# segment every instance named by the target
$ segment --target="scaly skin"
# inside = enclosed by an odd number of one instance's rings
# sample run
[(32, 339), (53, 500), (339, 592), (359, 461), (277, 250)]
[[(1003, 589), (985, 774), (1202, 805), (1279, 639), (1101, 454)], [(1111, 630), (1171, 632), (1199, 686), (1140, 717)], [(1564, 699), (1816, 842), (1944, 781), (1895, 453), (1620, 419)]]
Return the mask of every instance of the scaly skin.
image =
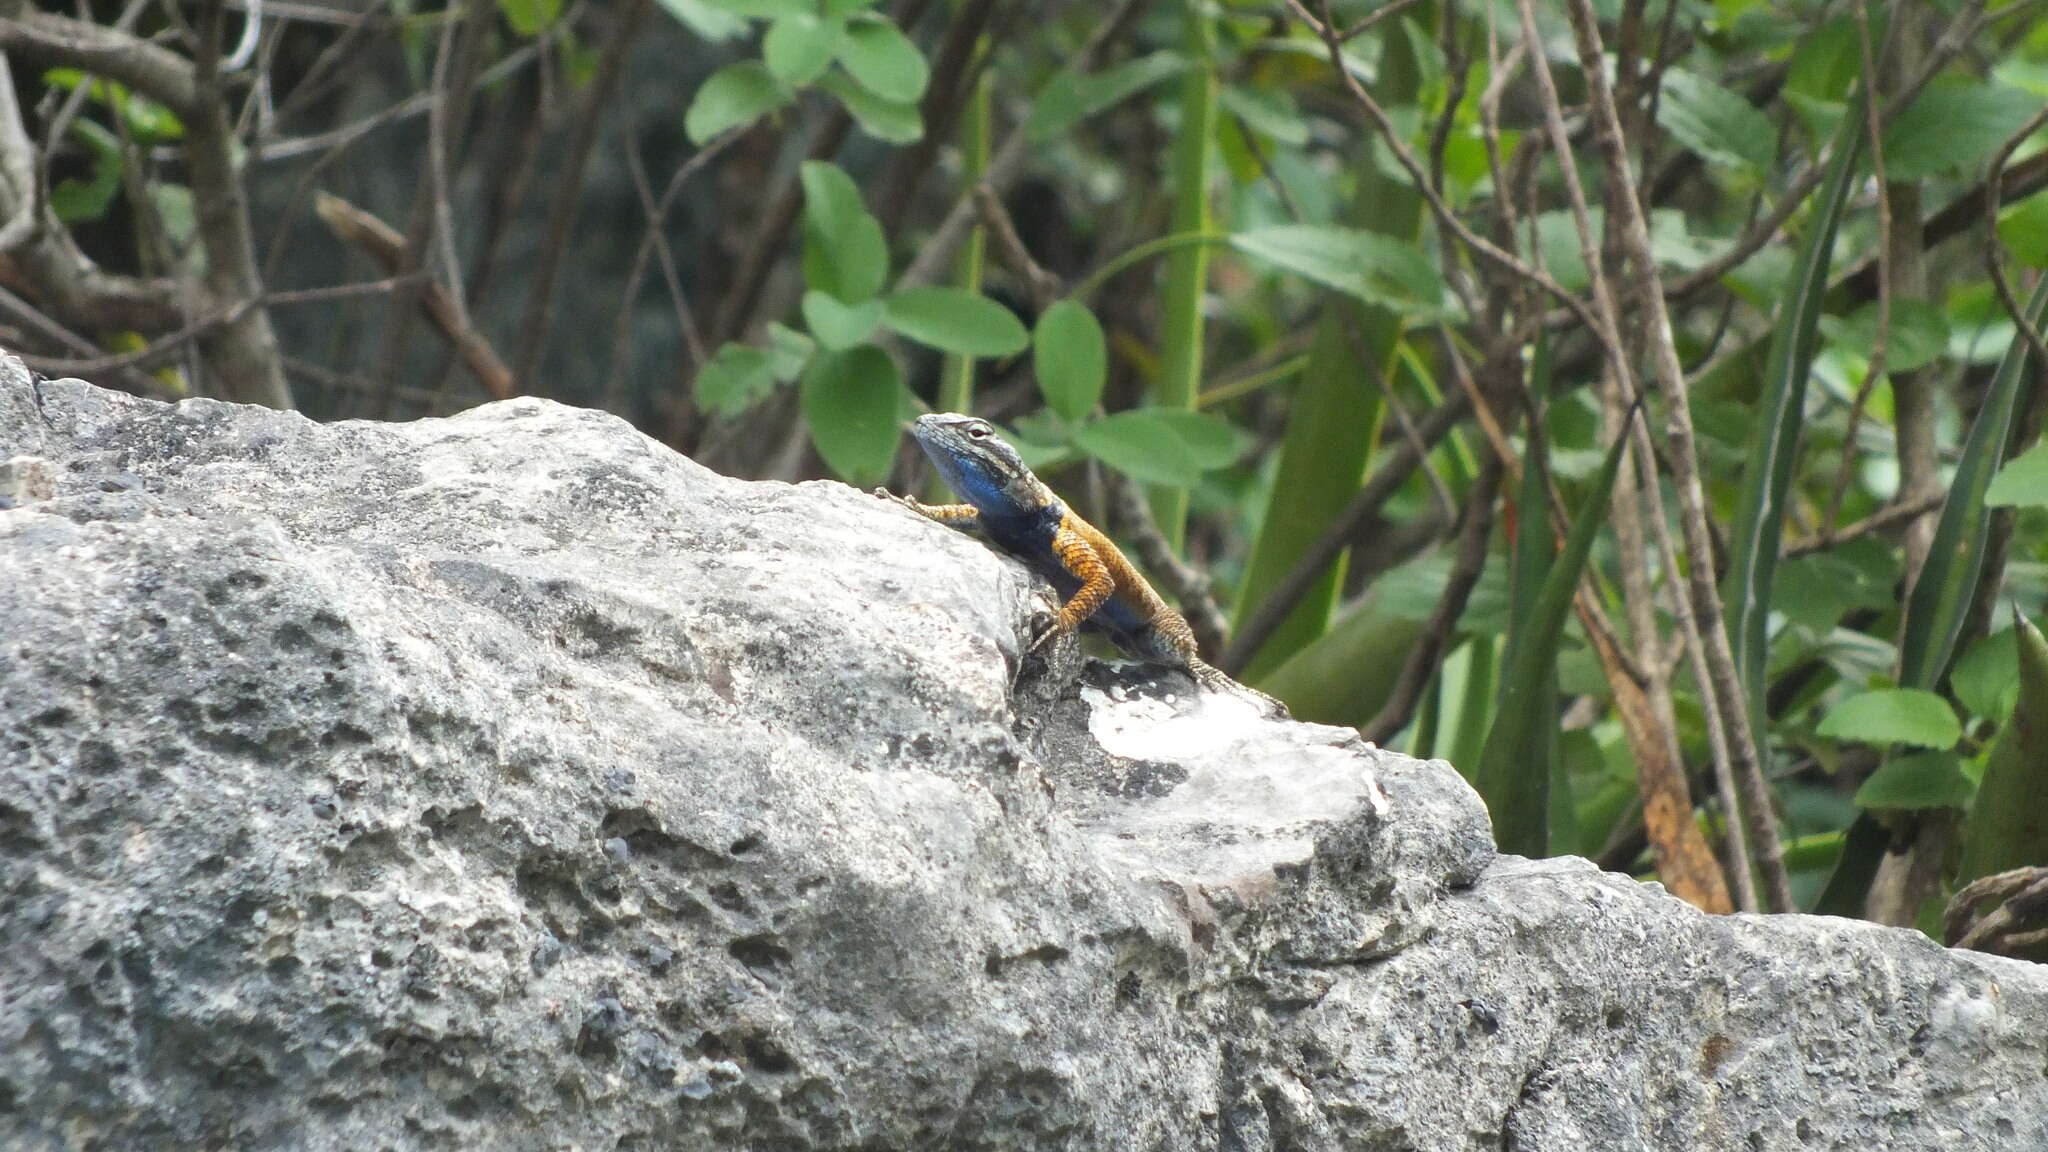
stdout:
[(877, 489), (876, 494), (896, 501), (929, 518), (957, 527), (976, 529), (998, 548), (1019, 558), (1053, 582), (1065, 600), (1051, 625), (1032, 642), (1033, 650), (1054, 637), (1085, 628), (1104, 632), (1124, 651), (1138, 658), (1184, 669), (1204, 687), (1254, 696), (1279, 714), (1285, 709), (1277, 700), (1241, 685), (1200, 659), (1193, 633), (1183, 616), (1166, 603), (1107, 536), (1068, 509), (985, 420), (947, 413), (922, 416), (910, 431), (952, 490), (966, 503), (933, 506)]

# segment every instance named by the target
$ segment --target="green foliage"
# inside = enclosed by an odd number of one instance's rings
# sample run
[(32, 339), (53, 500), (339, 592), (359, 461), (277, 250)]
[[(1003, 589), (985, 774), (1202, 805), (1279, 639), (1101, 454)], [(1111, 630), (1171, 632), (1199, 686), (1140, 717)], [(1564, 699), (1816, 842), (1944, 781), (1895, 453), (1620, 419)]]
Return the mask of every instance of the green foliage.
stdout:
[(898, 334), (938, 350), (977, 357), (1000, 357), (1022, 352), (1031, 342), (1027, 330), (1006, 307), (981, 296), (951, 287), (912, 288), (888, 297), (882, 322)]
[(885, 282), (889, 272), (888, 249), (878, 220), (867, 211), (853, 180), (835, 165), (818, 161), (804, 162), (800, 177), (805, 196), (803, 266), (806, 284), (850, 304), (873, 298)]
[(1900, 743), (1944, 751), (1953, 748), (1961, 736), (1960, 725), (1947, 701), (1934, 693), (1916, 689), (1879, 689), (1845, 699), (1831, 708), (1818, 727), (1818, 734), (1827, 738), (1858, 741), (1878, 746)]
[(897, 412), (902, 385), (899, 371), (886, 353), (872, 345), (861, 345), (847, 350), (826, 352), (813, 360), (803, 375), (799, 392), (803, 410), (818, 452), (834, 470), (855, 484), (879, 483), (894, 457), (898, 436)]
[(1955, 756), (1947, 752), (1930, 751), (1889, 759), (1859, 787), (1854, 799), (1857, 805), (1867, 809), (1909, 810), (1964, 807), (1969, 803), (1974, 787)]
[(1862, 114), (1851, 110), (1833, 141), (1830, 166), (1813, 222), (1791, 275), (1771, 338), (1763, 396), (1754, 417), (1723, 595), (1736, 667), (1759, 709), (1765, 689), (1766, 633), (1786, 502), (1793, 482), (1805, 412), (1805, 395), (1837, 232), (1847, 207), (1861, 135)]
[[(1555, 715), (1544, 708), (1555, 696), (1555, 672), (1562, 629), (1581, 574), (1606, 515), (1628, 440), (1619, 436), (1576, 510), (1575, 519), (1555, 562), (1550, 565), (1525, 619), (1517, 621), (1501, 680), (1498, 704), (1479, 759), (1474, 782), (1493, 817), (1496, 839), (1502, 850), (1532, 856), (1545, 855), (1548, 848), (1550, 758), (1540, 754), (1557, 725)], [(1545, 530), (1540, 519), (1528, 529)]]
[[(2024, 341), (2014, 340), (2002, 361), (1966, 440), (1937, 525), (1930, 555), (1908, 599), (1901, 645), (1901, 683), (1910, 687), (1933, 688), (1947, 666), (1963, 627), (1983, 561), (1988, 522), (1985, 500), (1993, 474), (2001, 464), (2023, 380), (2033, 375)], [(2030, 323), (2038, 327), (2048, 312), (2048, 279), (2043, 279), (2025, 309)]]
[(522, 37), (532, 37), (555, 22), (561, 14), (561, 0), (498, 0), (498, 9), (515, 32)]
[(1993, 506), (2022, 506), (2035, 507), (2048, 506), (2048, 445), (2037, 445), (2009, 462), (1996, 473), (1985, 492), (1984, 503)]
[(1076, 447), (1143, 482), (1184, 488), (1197, 482), (1203, 472), (1227, 466), (1243, 453), (1243, 440), (1225, 423), (1198, 413), (1152, 408), (1117, 413), (1077, 429), (1072, 436)]
[(1093, 313), (1081, 302), (1067, 298), (1051, 305), (1041, 317), (1032, 335), (1035, 374), (1048, 405), (1068, 421), (1081, 421), (1093, 412), (1101, 397), (1107, 374), (1106, 336)]
[(2018, 660), (2018, 702), (1990, 755), (1976, 799), (1963, 830), (1963, 857), (1956, 881), (1958, 885), (2011, 868), (2048, 864), (2048, 642), (2032, 623), (2015, 613)]
[(774, 76), (768, 68), (755, 61), (740, 61), (723, 67), (700, 87), (685, 113), (685, 130), (692, 141), (701, 144), (726, 131), (749, 123), (768, 113), (791, 103), (795, 97), (790, 88)]
[(1658, 122), (1676, 141), (1717, 165), (1736, 168), (1753, 177), (1771, 167), (1776, 134), (1768, 119), (1743, 97), (1706, 78), (1681, 69), (1668, 70), (1663, 77), (1663, 97), (1658, 106)]
[(1884, 127), (1883, 146), (1887, 177), (1894, 180), (1915, 180), (1973, 167), (1981, 162), (2040, 109), (2040, 97), (2022, 90), (1985, 84), (1970, 83), (1930, 86)]
[(1319, 284), (1350, 295), (1364, 303), (1387, 307), (1419, 323), (1448, 318), (1456, 314), (1442, 279), (1426, 256), (1414, 246), (1386, 236), (1363, 230), (1287, 225), (1234, 234), (1229, 240), (1232, 247)]
[(1172, 51), (1163, 51), (1098, 71), (1087, 76), (1059, 75), (1042, 88), (1032, 104), (1028, 129), (1034, 139), (1043, 142), (1063, 136), (1080, 123), (1188, 70), (1190, 63), (1183, 55)]
[(840, 59), (854, 79), (880, 99), (896, 104), (908, 104), (923, 96), (928, 80), (928, 69), (922, 56), (908, 38), (886, 19), (870, 14), (862, 14), (847, 23)]
[(731, 343), (720, 348), (697, 376), (694, 385), (695, 399), (700, 406), (719, 415), (728, 417), (738, 415), (767, 395), (777, 382), (771, 358), (766, 351), (745, 344)]
[(825, 348), (836, 351), (847, 349), (866, 341), (883, 320), (886, 304), (880, 299), (868, 299), (852, 305), (844, 304), (827, 292), (814, 289), (805, 293), (801, 306), (804, 319), (811, 332)]

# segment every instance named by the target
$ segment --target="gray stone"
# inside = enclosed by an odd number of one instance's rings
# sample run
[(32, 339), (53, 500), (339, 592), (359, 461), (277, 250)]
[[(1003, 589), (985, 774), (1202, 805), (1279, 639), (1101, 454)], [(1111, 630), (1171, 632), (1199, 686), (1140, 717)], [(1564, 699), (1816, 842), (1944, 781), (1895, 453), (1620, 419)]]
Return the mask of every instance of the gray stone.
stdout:
[(608, 416), (526, 399), (414, 424), (334, 423), (198, 400), (168, 407), (62, 380), (35, 388), (13, 360), (0, 362), (0, 455), (49, 480), (0, 516), (0, 1147), (314, 1149), (1606, 1149), (2048, 1148), (2048, 968), (1945, 950), (1912, 933), (1819, 918), (1712, 917), (1584, 862), (1495, 858), (1483, 807), (1451, 768), (1369, 749), (1348, 730), (1272, 721), (1175, 673), (1084, 659), (1073, 645), (1025, 660), (1047, 596), (1021, 568), (964, 537), (840, 485), (745, 483), (706, 472)]

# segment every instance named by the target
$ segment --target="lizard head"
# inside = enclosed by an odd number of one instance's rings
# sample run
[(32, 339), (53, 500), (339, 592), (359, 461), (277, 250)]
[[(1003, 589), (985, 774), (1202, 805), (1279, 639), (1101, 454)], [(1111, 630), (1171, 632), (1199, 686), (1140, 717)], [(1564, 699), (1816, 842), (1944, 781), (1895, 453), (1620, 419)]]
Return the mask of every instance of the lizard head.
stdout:
[(1034, 511), (1051, 502), (1051, 494), (1029, 469), (1014, 448), (997, 435), (989, 421), (952, 412), (921, 415), (909, 430), (950, 488), (964, 500), (987, 513), (998, 514)]

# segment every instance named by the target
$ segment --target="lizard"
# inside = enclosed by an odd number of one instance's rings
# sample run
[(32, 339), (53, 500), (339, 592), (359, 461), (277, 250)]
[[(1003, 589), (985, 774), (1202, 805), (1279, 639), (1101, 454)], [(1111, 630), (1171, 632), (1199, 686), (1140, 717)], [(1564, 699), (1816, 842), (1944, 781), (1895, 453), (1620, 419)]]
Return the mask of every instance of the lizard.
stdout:
[(946, 484), (964, 503), (932, 505), (878, 488), (873, 493), (948, 526), (976, 530), (1000, 551), (1017, 558), (1052, 583), (1063, 602), (1050, 625), (1032, 641), (1027, 654), (1056, 637), (1084, 629), (1106, 634), (1122, 651), (1141, 660), (1185, 670), (1201, 687), (1251, 696), (1276, 715), (1286, 715), (1282, 702), (1241, 684), (1200, 658), (1195, 637), (1185, 618), (1165, 601), (1106, 534), (1072, 511), (1029, 467), (988, 421), (954, 412), (922, 415), (908, 429)]

